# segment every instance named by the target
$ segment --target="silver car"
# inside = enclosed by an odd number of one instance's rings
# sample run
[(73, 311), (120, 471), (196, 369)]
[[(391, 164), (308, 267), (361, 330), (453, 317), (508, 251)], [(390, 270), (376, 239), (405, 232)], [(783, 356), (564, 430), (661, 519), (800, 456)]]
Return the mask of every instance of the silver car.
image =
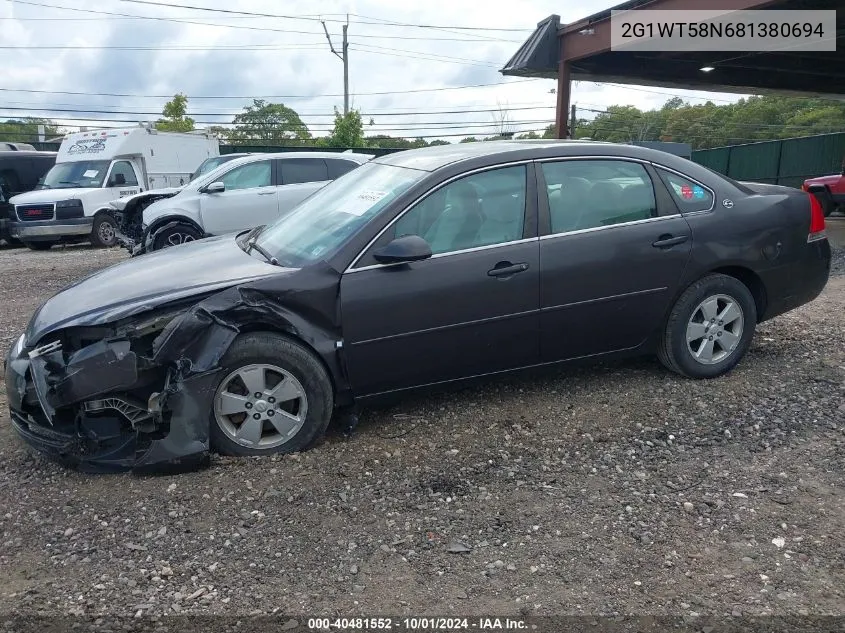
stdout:
[(247, 155), (227, 162), (178, 189), (150, 191), (111, 202), (120, 230), (120, 242), (134, 254), (153, 251), (214, 235), (222, 235), (273, 223), (326, 184), (372, 159), (372, 155), (349, 152), (286, 152)]

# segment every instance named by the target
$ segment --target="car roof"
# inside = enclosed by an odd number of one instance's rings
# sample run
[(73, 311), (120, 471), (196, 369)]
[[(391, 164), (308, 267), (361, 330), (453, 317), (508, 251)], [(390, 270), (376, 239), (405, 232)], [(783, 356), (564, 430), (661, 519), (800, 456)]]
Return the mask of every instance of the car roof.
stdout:
[(404, 150), (377, 158), (374, 162), (426, 171), (434, 171), (451, 164), (468, 161), (486, 164), (505, 161), (509, 159), (518, 160), (561, 157), (598, 155), (627, 157), (660, 162), (670, 166), (676, 166), (679, 161), (689, 162), (676, 156), (657, 150), (638, 146), (597, 141), (559, 140), (548, 139), (510, 140), (484, 141), (433, 146), (417, 149)]
[(56, 152), (25, 150), (0, 150), (0, 158), (29, 157), (41, 157), (46, 158), (51, 157), (55, 158), (57, 154)]

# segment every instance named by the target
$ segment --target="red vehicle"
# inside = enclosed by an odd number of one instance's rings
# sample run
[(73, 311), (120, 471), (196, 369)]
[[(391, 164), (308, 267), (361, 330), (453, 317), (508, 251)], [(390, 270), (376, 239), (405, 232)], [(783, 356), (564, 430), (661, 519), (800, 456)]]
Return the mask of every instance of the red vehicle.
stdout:
[(825, 176), (809, 179), (803, 183), (802, 190), (815, 194), (822, 204), (823, 210), (826, 217), (835, 211), (845, 212), (845, 162), (844, 160), (842, 173), (835, 175)]

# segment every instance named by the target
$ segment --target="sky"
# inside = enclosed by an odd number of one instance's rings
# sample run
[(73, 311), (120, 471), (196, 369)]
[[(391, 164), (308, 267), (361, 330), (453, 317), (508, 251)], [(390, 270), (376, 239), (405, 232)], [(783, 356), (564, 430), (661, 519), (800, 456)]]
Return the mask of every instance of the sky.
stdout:
[[(189, 113), (200, 127), (228, 121), (255, 97), (283, 103), (297, 111), (316, 137), (331, 130), (333, 108), (343, 106), (343, 64), (330, 50), (322, 20), (339, 51), (343, 23), (348, 19), (351, 106), (365, 114), (366, 134), (453, 139), (497, 133), (502, 127), (513, 132), (542, 131), (554, 118), (556, 81), (503, 77), (499, 71), (541, 20), (556, 12), (566, 24), (619, 3), (608, 0), (521, 0), (517, 3), (500, 0), (319, 0), (81, 0), (0, 0), (0, 118), (39, 116), (61, 122), (68, 130), (85, 124), (117, 125), (157, 119), (166, 100), (178, 91), (189, 96)], [(579, 82), (574, 87), (573, 103), (587, 111), (625, 104), (651, 110), (677, 94), (693, 103), (733, 101), (739, 96)], [(239, 11), (289, 17), (250, 16), (233, 13)]]

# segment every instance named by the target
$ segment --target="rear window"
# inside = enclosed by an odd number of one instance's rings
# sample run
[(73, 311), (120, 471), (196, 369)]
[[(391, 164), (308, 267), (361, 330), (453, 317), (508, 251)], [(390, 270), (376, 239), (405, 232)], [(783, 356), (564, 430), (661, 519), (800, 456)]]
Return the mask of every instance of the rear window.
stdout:
[(658, 173), (672, 195), (681, 213), (688, 213), (700, 211), (708, 211), (713, 207), (714, 199), (712, 192), (698, 183), (674, 173), (658, 168)]
[(359, 166), (356, 162), (347, 160), (337, 159), (325, 159), (328, 167), (328, 178), (332, 180), (336, 179)]
[(281, 176), (282, 184), (287, 185), (293, 184), (324, 181), (329, 180), (328, 173), (325, 160), (312, 158), (292, 158), (278, 161), (281, 168)]

